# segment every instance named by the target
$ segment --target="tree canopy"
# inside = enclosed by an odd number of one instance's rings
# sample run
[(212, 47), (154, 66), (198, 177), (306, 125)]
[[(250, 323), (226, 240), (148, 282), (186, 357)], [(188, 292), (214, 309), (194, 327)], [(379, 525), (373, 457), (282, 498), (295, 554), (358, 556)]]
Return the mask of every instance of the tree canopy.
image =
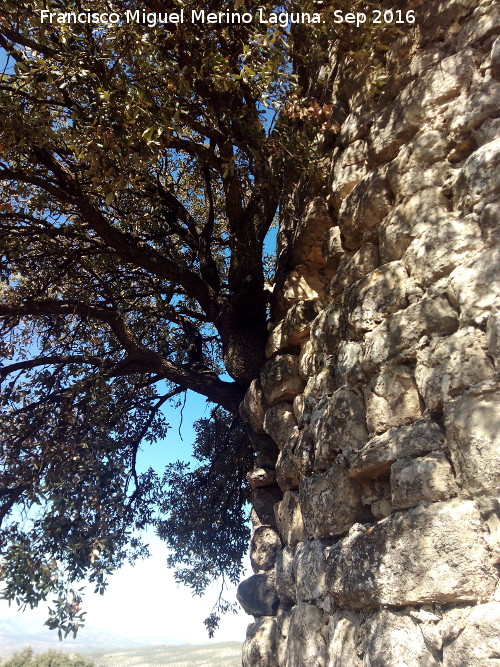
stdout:
[[(32, 606), (56, 592), (49, 627), (76, 632), (83, 619), (77, 582), (88, 577), (102, 593), (108, 575), (126, 559), (146, 553), (135, 532), (153, 524), (171, 547), (179, 578), (200, 592), (210, 578), (223, 573), (236, 581), (247, 537), (244, 516), (246, 474), (253, 452), (237, 413), (242, 396), (264, 360), (269, 291), (265, 287), (264, 240), (276, 216), (288, 165), (297, 160), (300, 114), (285, 111), (303, 95), (291, 67), (301, 49), (310, 65), (320, 48), (326, 24), (291, 29), (278, 23), (170, 23), (154, 27), (138, 21), (105, 24), (41, 22), (40, 11), (81, 12), (79, 0), (3, 0), (0, 18), (0, 48), (6, 62), (0, 83), (0, 320), (1, 382), (0, 555), (5, 598)], [(136, 472), (136, 456), (141, 443), (164, 438), (168, 427), (162, 408), (188, 389), (200, 393), (215, 405), (210, 419), (200, 421), (195, 452), (199, 467), (172, 466), (162, 477), (157, 471)], [(324, 11), (322, 2), (145, 0), (140, 7), (154, 13), (184, 11), (277, 10)], [(135, 12), (139, 3), (127, 0), (94, 0), (92, 12)]]

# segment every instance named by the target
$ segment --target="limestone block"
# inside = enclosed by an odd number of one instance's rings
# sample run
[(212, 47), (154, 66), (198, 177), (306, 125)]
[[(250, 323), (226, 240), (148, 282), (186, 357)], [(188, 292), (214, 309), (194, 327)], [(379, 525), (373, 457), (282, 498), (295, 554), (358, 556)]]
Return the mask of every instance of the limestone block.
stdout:
[(279, 608), (277, 615), (276, 638), (277, 645), (276, 656), (279, 667), (285, 667), (286, 663), (287, 649), (288, 640), (290, 625), (291, 612), (284, 608)]
[(480, 331), (471, 327), (466, 327), (447, 337), (434, 339), (429, 345), (417, 352), (417, 364), (415, 370), (415, 379), (421, 395), (427, 407), (433, 411), (439, 409), (446, 401), (462, 392), (469, 387), (494, 375), (494, 369), (485, 352), (486, 346), (485, 335)]
[(364, 667), (418, 667), (440, 667), (441, 663), (437, 661), (427, 647), (418, 623), (404, 612), (396, 612), (388, 610), (381, 610), (370, 618), (368, 635), (365, 650), (365, 656)]
[(372, 120), (372, 115), (365, 109), (353, 109), (342, 124), (338, 137), (339, 145), (346, 146), (364, 137), (367, 133)]
[(419, 103), (425, 107), (429, 107), (428, 112), (435, 113), (436, 107), (457, 96), (466, 86), (471, 79), (476, 68), (473, 49), (468, 48), (442, 59), (438, 67), (432, 68), (429, 72), (418, 79), (413, 92), (414, 103)]
[(294, 546), (304, 539), (305, 533), (298, 492), (294, 491), (286, 491), (283, 495), (283, 500), (275, 505), (276, 524), (283, 541), (289, 546)]
[(382, 519), (387, 517), (391, 515), (394, 509), (391, 501), (385, 498), (373, 502), (370, 506), (371, 512), (376, 519)]
[(426, 229), (415, 238), (409, 246), (404, 257), (404, 265), (411, 277), (421, 285), (427, 286), (447, 275), (464, 261), (469, 256), (483, 248), (480, 228), (473, 215), (458, 219), (450, 218), (441, 220), (439, 224), (429, 224)]
[(312, 467), (313, 447), (313, 443), (308, 428), (300, 430), (296, 429), (294, 435), (283, 447), (278, 458), (276, 465), (276, 475), (279, 486), (284, 491), (298, 488), (301, 480), (310, 472)]
[(396, 366), (385, 366), (371, 381), (368, 388), (365, 392), (366, 410), (366, 422), (370, 433), (379, 434), (392, 427), (405, 425), (414, 421), (421, 417), (420, 401), (415, 380), (409, 367), (401, 365)]
[(400, 164), (391, 163), (388, 168), (387, 173), (387, 179), (392, 192), (396, 195), (399, 200), (410, 197), (423, 190), (438, 186), (443, 186), (453, 174), (453, 167), (446, 159), (429, 165), (417, 163), (406, 169)]
[(299, 221), (294, 231), (292, 242), (292, 260), (294, 264), (323, 264), (323, 258), (321, 252), (321, 241), (326, 231), (335, 224), (329, 212), (327, 205), (322, 197), (317, 197), (310, 202), (307, 207), (304, 214)]
[(500, 307), (500, 273), (497, 269), (500, 265), (500, 247), (494, 247), (478, 254), (465, 265), (456, 268), (450, 275), (448, 294), (450, 301), (460, 309), (460, 325), (471, 324), (483, 324), (487, 319), (491, 311), (496, 307)]
[(391, 481), (392, 503), (394, 509), (402, 509), (414, 506), (424, 502), (432, 502), (444, 500), (457, 493), (458, 491), (450, 464), (442, 451), (437, 451), (420, 458), (412, 459), (402, 459), (395, 462), (391, 467)]
[(314, 376), (318, 369), (318, 366), (315, 352), (313, 348), (313, 344), (311, 340), (307, 340), (302, 347), (299, 357), (299, 375), (305, 380), (312, 376)]
[(264, 397), (268, 404), (271, 406), (276, 404), (293, 400), (294, 396), (301, 392), (305, 385), (303, 379), (299, 376), (298, 369), (298, 356), (290, 355), (280, 355), (266, 362), (261, 372), (261, 380)]
[(498, 101), (500, 93), (500, 84), (489, 80), (482, 82), (470, 91), (466, 91), (451, 104), (446, 114), (449, 119), (449, 133), (451, 140), (457, 142), (471, 134), (479, 125), (489, 118), (495, 116), (498, 108)]
[(500, 602), (493, 602), (488, 604), (479, 605), (473, 608), (461, 633), (453, 642), (444, 646), (443, 657), (443, 667), (455, 667), (459, 665), (470, 667), (481, 667), (492, 666), (499, 660), (500, 652), (500, 635), (498, 631), (500, 624)]
[(342, 258), (345, 254), (345, 251), (343, 247), (340, 228), (336, 226), (328, 229), (322, 240), (322, 253), (325, 260), (325, 266), (329, 269), (336, 271)]
[(295, 553), (294, 566), (294, 573), (296, 584), (296, 595), (298, 601), (315, 601), (327, 595), (327, 555), (329, 551), (328, 544), (320, 540), (304, 541), (298, 545)]
[(274, 356), (281, 351), (286, 347), (286, 343), (284, 339), (283, 328), (283, 320), (273, 328), (268, 337), (265, 349), (266, 360)]
[(351, 286), (346, 292), (345, 301), (348, 312), (348, 322), (357, 335), (372, 330), (389, 315), (408, 306), (408, 290), (410, 281), (407, 273), (401, 262), (391, 262), (377, 269), (360, 281)]
[(379, 242), (381, 261), (387, 262), (401, 259), (415, 235), (415, 228), (417, 223), (423, 222), (429, 225), (439, 225), (442, 219), (449, 215), (448, 212), (449, 202), (443, 194), (442, 188), (432, 186), (420, 190), (406, 199), (394, 208), (381, 224), (379, 230)]
[[(495, 201), (485, 206), (482, 211), (479, 221), (483, 238), (488, 245), (495, 246), (500, 245), (500, 226), (497, 224), (500, 219), (500, 201)], [(498, 134), (500, 134), (500, 124), (499, 122)]]
[(255, 522), (255, 528), (259, 525), (269, 525), (274, 526), (275, 524), (274, 505), (282, 499), (282, 493), (278, 486), (266, 486), (252, 489), (252, 506)]
[(331, 396), (325, 396), (319, 400), (314, 411), (311, 416), (310, 427), (310, 432), (314, 442), (314, 470), (324, 470), (330, 465), (340, 452), (346, 456), (353, 451), (358, 451), (366, 442), (368, 438), (366, 423), (364, 400), (356, 391), (347, 387), (342, 387)]
[(422, 108), (412, 100), (414, 86), (410, 86), (400, 98), (402, 103), (387, 106), (374, 120), (368, 136), (370, 155), (377, 164), (394, 159), (398, 153), (399, 148), (415, 134), (421, 126)]
[(452, 460), (461, 483), (473, 493), (498, 489), (500, 485), (500, 458), (498, 454), (500, 447), (500, 391), (492, 381), (474, 387), (458, 398), (445, 406), (445, 423), (447, 430), (447, 438)]
[(256, 622), (248, 626), (246, 640), (243, 645), (242, 654), (242, 667), (279, 667), (276, 657), (276, 617), (261, 617), (256, 620)]
[(244, 422), (248, 422), (256, 433), (264, 433), (263, 424), (264, 417), (267, 406), (263, 394), (260, 382), (259, 380), (253, 380), (248, 389), (240, 406), (240, 414)]
[(500, 183), (498, 177), (498, 172), (500, 168), (500, 137), (482, 146), (468, 157), (462, 169), (456, 188), (456, 196), (459, 210), (466, 214), (473, 210), (476, 205), (490, 202), (497, 198), (500, 191)]
[(347, 287), (376, 270), (380, 263), (379, 255), (377, 246), (372, 243), (366, 243), (352, 255), (346, 254), (340, 263), (339, 267), (336, 274), (327, 287), (326, 292), (326, 299), (330, 300), (342, 294)]
[(377, 368), (391, 359), (395, 359), (399, 362), (416, 358), (420, 340), (423, 336), (432, 334), (447, 335), (455, 332), (458, 327), (458, 315), (444, 296), (426, 296), (403, 310), (391, 315), (382, 323), (372, 331), (367, 334), (365, 340), (364, 361)]
[(302, 423), (302, 419), (304, 411), (304, 405), (305, 403), (303, 394), (299, 394), (294, 398), (293, 405), (293, 413), (297, 421), (298, 422)]
[(286, 667), (326, 667), (326, 639), (328, 619), (316, 606), (300, 602), (292, 610), (288, 638)]
[(489, 6), (477, 7), (472, 14), (470, 20), (465, 22), (460, 31), (456, 37), (456, 41), (458, 48), (463, 48), (466, 46), (473, 45), (479, 41), (484, 41), (491, 35), (497, 33), (500, 22), (500, 10), (494, 3)]
[(358, 140), (349, 145), (340, 155), (335, 162), (332, 178), (332, 184), (331, 188), (334, 205), (338, 211), (342, 202), (355, 186), (361, 181), (368, 171), (367, 154), (367, 146), (364, 141)]
[(500, 312), (496, 312), (491, 314), (488, 319), (486, 332), (487, 334), (487, 338), (488, 350), (496, 369), (500, 371)]
[(264, 419), (264, 429), (266, 433), (272, 437), (280, 449), (292, 438), (293, 432), (297, 422), (293, 412), (293, 407), (291, 403), (278, 403), (267, 410)]
[(347, 610), (341, 610), (334, 613), (330, 618), (328, 633), (328, 642), (327, 646), (328, 662), (328, 667), (363, 667), (362, 651), (360, 649), (360, 631), (361, 621), (358, 615), (354, 612)]
[(493, 592), (497, 578), (483, 535), (484, 529), (478, 509), (473, 501), (453, 499), (393, 514), (367, 530), (357, 528), (334, 549), (329, 554), (329, 586), (336, 603), (354, 608), (385, 605), (397, 606), (484, 600)]
[(336, 385), (339, 386), (356, 384), (365, 380), (362, 366), (363, 354), (363, 349), (361, 343), (352, 341), (340, 343), (337, 354), (335, 367), (334, 368)]
[(276, 474), (274, 469), (266, 468), (258, 467), (260, 468), (255, 468), (248, 473), (247, 472), (247, 476), (249, 483), (252, 488), (257, 488), (271, 486), (276, 484)]
[(281, 334), (281, 345), (284, 347), (293, 347), (301, 345), (309, 335), (310, 328), (310, 324), (318, 314), (320, 310), (320, 303), (318, 299), (312, 300), (301, 301), (294, 303), (287, 313), (282, 323)]
[(254, 531), (250, 545), (250, 559), (254, 571), (267, 571), (273, 569), (276, 559), (277, 553), (281, 547), (281, 541), (277, 530), (269, 526), (261, 526)]
[(296, 589), (294, 569), (294, 550), (289, 547), (286, 547), (278, 552), (276, 562), (276, 568), (275, 583), (278, 596), (283, 604), (296, 603)]
[(324, 283), (318, 275), (317, 270), (313, 270), (304, 265), (299, 265), (288, 274), (283, 287), (283, 296), (288, 303), (318, 298), (322, 293), (324, 289)]
[(351, 480), (345, 470), (335, 461), (326, 471), (314, 474), (302, 481), (300, 487), (300, 501), (305, 529), (309, 537), (320, 539), (333, 537), (347, 531), (351, 525), (361, 517), (363, 511), (361, 501), (361, 487)]
[(343, 235), (346, 248), (355, 250), (361, 246), (364, 234), (367, 230), (372, 229), (378, 225), (390, 210), (392, 199), (385, 173), (381, 170), (372, 170), (363, 180), (358, 183), (344, 200), (339, 212), (339, 226)]
[(334, 370), (331, 365), (334, 357), (327, 357), (327, 365), (320, 370), (317, 374), (309, 379), (302, 395), (304, 399), (304, 409), (303, 418), (309, 424), (312, 413), (316, 410), (319, 400), (326, 395), (329, 396), (333, 395), (337, 388), (335, 381)]
[(491, 51), (491, 74), (495, 79), (500, 80), (500, 37), (497, 37), (493, 43)]
[(237, 590), (237, 599), (240, 604), (246, 613), (256, 616), (271, 616), (275, 614), (279, 603), (275, 588), (275, 577), (274, 572), (266, 572), (268, 573), (255, 574), (240, 583)]
[(348, 326), (346, 316), (344, 310), (339, 302), (334, 302), (325, 308), (312, 323), (310, 333), (313, 353), (315, 353), (319, 361), (323, 361), (327, 355), (335, 354), (340, 343), (348, 339)]
[(415, 456), (421, 456), (429, 452), (440, 450), (444, 445), (444, 434), (438, 423), (426, 421), (421, 419), (407, 426), (390, 429), (383, 434), (372, 438), (367, 443), (360, 451), (353, 454), (349, 459), (351, 475), (362, 477), (375, 477), (388, 474), (392, 464), (398, 459)]

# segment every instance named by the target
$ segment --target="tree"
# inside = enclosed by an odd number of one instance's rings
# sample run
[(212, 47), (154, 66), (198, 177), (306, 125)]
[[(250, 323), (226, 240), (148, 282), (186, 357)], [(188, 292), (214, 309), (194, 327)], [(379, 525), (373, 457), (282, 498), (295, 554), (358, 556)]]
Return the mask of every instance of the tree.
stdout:
[[(288, 27), (276, 22), (167, 23), (153, 27), (142, 21), (108, 23), (41, 21), (41, 11), (82, 12), (79, 1), (4, 0), (0, 20), (0, 47), (8, 57), (0, 85), (0, 204), (2, 364), (0, 506), (0, 557), (6, 597), (33, 606), (53, 592), (57, 596), (48, 627), (76, 632), (83, 619), (77, 582), (88, 576), (102, 594), (108, 575), (128, 557), (133, 559), (147, 552), (134, 532), (153, 523), (173, 549), (173, 565), (194, 564), (189, 575), (179, 569), (179, 577), (200, 591), (211, 576), (226, 574), (235, 581), (247, 536), (244, 526), (245, 476), (253, 453), (237, 415), (239, 402), (263, 363), (269, 293), (265, 287), (263, 242), (274, 220), (288, 167), (297, 161), (304, 118), (324, 120), (322, 108), (298, 114), (302, 93), (292, 73), (292, 59), (300, 73), (300, 53), (306, 53), (309, 69), (321, 50), (326, 24)], [(199, 470), (174, 467), (161, 479), (157, 472), (136, 473), (136, 454), (141, 443), (165, 437), (167, 426), (162, 407), (188, 389), (200, 393), (216, 406), (211, 419), (200, 423), (197, 447)], [(139, 5), (152, 13), (204, 11), (231, 13), (235, 3), (224, 0), (147, 0)], [(323, 3), (244, 0), (239, 11), (301, 10), (319, 16)], [(112, 9), (122, 17), (139, 3), (114, 0)], [(190, 523), (173, 520), (172, 503), (181, 503)], [(95, 0), (91, 11), (110, 13), (107, 0)], [(203, 555), (208, 535), (216, 548)], [(211, 522), (219, 527), (219, 540), (214, 543)], [(219, 446), (229, 454), (221, 460)]]
[(88, 660), (78, 655), (69, 655), (59, 651), (50, 650), (40, 654), (35, 655), (31, 647), (27, 647), (20, 652), (15, 653), (13, 656), (3, 663), (3, 667), (93, 667), (94, 663), (92, 660)]

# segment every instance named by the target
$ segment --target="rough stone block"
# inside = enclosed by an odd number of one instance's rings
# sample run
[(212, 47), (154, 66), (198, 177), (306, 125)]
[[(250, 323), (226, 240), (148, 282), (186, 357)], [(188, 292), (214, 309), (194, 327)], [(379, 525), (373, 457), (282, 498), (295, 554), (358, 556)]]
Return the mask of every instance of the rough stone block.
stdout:
[(367, 144), (363, 141), (359, 140), (354, 142), (343, 151), (335, 162), (332, 178), (332, 197), (335, 208), (338, 210), (343, 200), (362, 179), (366, 174), (368, 169), (367, 158)]
[(389, 315), (408, 306), (408, 295), (410, 279), (404, 267), (401, 262), (392, 262), (377, 269), (360, 281), (350, 286), (345, 293), (345, 306), (348, 312), (348, 321), (351, 328), (358, 334), (372, 330)]
[(418, 623), (405, 613), (386, 610), (382, 610), (370, 618), (365, 649), (366, 655), (364, 667), (411, 667), (440, 667), (441, 663), (437, 661), (427, 646)]
[(359, 616), (354, 612), (347, 610), (335, 611), (330, 618), (328, 633), (328, 642), (327, 646), (328, 662), (328, 667), (363, 667), (363, 660), (361, 647), (362, 643), (360, 628), (362, 624)]
[(319, 299), (314, 300), (300, 301), (293, 304), (286, 314), (282, 324), (281, 333), (281, 343), (282, 347), (288, 347), (292, 348), (301, 345), (309, 335), (311, 323), (318, 314), (320, 309)]
[(454, 401), (445, 406), (445, 423), (447, 430), (447, 439), (451, 455), (460, 483), (473, 493), (498, 489), (500, 485), (500, 458), (498, 454), (500, 450), (500, 391), (493, 381), (476, 386)]
[(268, 487), (276, 484), (276, 474), (274, 469), (266, 468), (255, 468), (248, 473), (247, 472), (247, 477), (252, 488)]
[(363, 349), (361, 343), (353, 341), (340, 343), (338, 349), (334, 369), (336, 385), (340, 387), (344, 385), (353, 385), (365, 381), (362, 365), (363, 355)]
[(282, 493), (278, 486), (266, 486), (252, 489), (252, 507), (254, 515), (255, 527), (259, 525), (275, 525), (274, 505), (282, 498)]
[(384, 172), (380, 170), (373, 170), (363, 180), (358, 183), (344, 200), (339, 212), (339, 226), (343, 235), (346, 248), (351, 249), (360, 248), (365, 231), (375, 228), (389, 212), (392, 200), (391, 192)]
[(500, 370), (500, 312), (496, 312), (491, 314), (488, 319), (486, 332), (487, 338), (488, 350), (497, 371)]
[(277, 553), (281, 547), (281, 541), (277, 530), (269, 526), (261, 526), (254, 531), (250, 545), (250, 559), (254, 571), (267, 571), (273, 569), (276, 559)]
[(253, 380), (250, 385), (244, 397), (242, 404), (240, 404), (240, 414), (244, 422), (248, 422), (256, 433), (264, 433), (263, 426), (264, 415), (267, 407), (264, 398), (259, 380)]
[(264, 419), (264, 429), (266, 433), (272, 437), (280, 449), (292, 438), (297, 422), (293, 412), (293, 407), (291, 403), (280, 403), (273, 406), (267, 410)]
[(326, 639), (328, 619), (316, 606), (300, 602), (292, 609), (291, 615), (288, 639), (286, 667), (326, 667)]
[(283, 495), (283, 500), (275, 505), (276, 524), (283, 541), (289, 546), (294, 546), (299, 542), (303, 540), (305, 536), (305, 532), (301, 509), (299, 501), (299, 493), (295, 491), (286, 491)]
[(301, 218), (295, 228), (292, 240), (292, 261), (296, 264), (315, 264), (322, 265), (324, 260), (321, 251), (321, 242), (324, 235), (327, 230), (334, 225), (334, 221), (323, 198), (319, 196), (310, 202)]
[(312, 341), (308, 339), (302, 347), (299, 357), (299, 375), (305, 380), (312, 376), (314, 376), (318, 369), (318, 364)]
[(413, 459), (404, 459), (396, 461), (391, 467), (391, 480), (392, 504), (394, 509), (402, 509), (411, 507), (423, 502), (434, 502), (444, 500), (457, 493), (458, 491), (450, 464), (442, 451), (431, 453), (424, 457)]
[(411, 277), (421, 285), (427, 286), (447, 275), (468, 257), (483, 247), (480, 228), (473, 215), (460, 219), (449, 218), (441, 220), (438, 225), (430, 223), (427, 228), (412, 241), (404, 257), (404, 264)]
[(366, 407), (366, 420), (369, 432), (376, 434), (382, 433), (392, 427), (404, 425), (421, 418), (420, 401), (415, 380), (411, 371), (407, 366), (399, 365), (397, 366), (386, 366), (374, 377), (365, 393)]
[(361, 492), (360, 486), (349, 478), (348, 472), (335, 462), (324, 472), (314, 474), (302, 481), (300, 487), (300, 502), (305, 528), (309, 537), (321, 539), (334, 537), (347, 531), (362, 515)]
[(466, 214), (472, 211), (476, 205), (490, 202), (497, 198), (500, 191), (500, 183), (498, 177), (498, 172), (500, 168), (500, 137), (482, 146), (468, 157), (462, 169), (456, 188), (456, 196), (459, 210)]
[(460, 325), (475, 324), (480, 325), (484, 323), (493, 309), (500, 308), (500, 273), (498, 269), (500, 265), (500, 247), (494, 247), (478, 254), (466, 264), (456, 268), (450, 275), (448, 294), (450, 301), (460, 309)]
[(237, 597), (238, 601), (246, 613), (256, 616), (271, 616), (275, 614), (278, 607), (279, 603), (275, 588), (275, 577), (274, 572), (267, 572), (269, 573), (255, 574), (240, 583), (237, 590)]
[(392, 464), (398, 459), (415, 456), (421, 456), (429, 452), (441, 449), (444, 445), (444, 433), (437, 423), (419, 420), (409, 425), (397, 428), (392, 428), (383, 434), (372, 438), (367, 443), (360, 451), (353, 454), (349, 459), (351, 475), (362, 477), (375, 477), (388, 474)]
[(366, 335), (365, 341), (364, 360), (372, 366), (376, 368), (391, 359), (400, 362), (415, 358), (419, 347), (419, 342), (423, 336), (432, 334), (447, 335), (455, 332), (458, 327), (458, 314), (444, 296), (426, 296), (407, 308), (391, 315), (377, 327)]
[(429, 165), (416, 163), (410, 168), (406, 170), (402, 168), (400, 164), (391, 163), (388, 168), (387, 175), (388, 182), (391, 189), (399, 200), (410, 197), (423, 190), (438, 186), (442, 186), (454, 175), (452, 166), (448, 160), (436, 162)]
[(310, 332), (313, 354), (314, 352), (319, 363), (324, 362), (327, 356), (335, 354), (340, 344), (349, 338), (348, 331), (348, 327), (346, 315), (340, 303), (334, 302), (325, 308), (312, 323)]
[(294, 550), (289, 547), (286, 547), (278, 552), (276, 562), (276, 566), (275, 583), (278, 596), (281, 602), (285, 604), (296, 603), (296, 590), (294, 570)]
[(296, 595), (298, 601), (307, 601), (311, 602), (324, 597), (327, 592), (327, 586), (326, 582), (327, 574), (327, 562), (326, 557), (329, 550), (329, 545), (319, 540), (304, 541), (298, 545), (295, 553), (294, 566), (294, 570), (296, 585)]
[(376, 270), (380, 263), (380, 260), (377, 246), (372, 243), (366, 243), (360, 249), (353, 253), (345, 254), (334, 277), (326, 288), (326, 299), (331, 300), (342, 294), (349, 285), (363, 278), (372, 272)]
[(276, 654), (279, 667), (285, 667), (287, 656), (287, 648), (290, 625), (291, 612), (286, 609), (288, 608), (279, 608), (277, 615), (276, 638), (277, 647)]
[(254, 623), (248, 626), (245, 642), (243, 646), (242, 661), (243, 667), (254, 667), (257, 665), (260, 667), (279, 667), (276, 657), (276, 617), (261, 617)]
[(455, 499), (396, 513), (380, 521), (368, 530), (355, 526), (348, 537), (341, 542), (336, 550), (332, 549), (329, 558), (329, 586), (336, 604), (353, 608), (387, 605), (417, 605), (484, 600), (494, 591), (497, 579), (483, 535), (484, 529), (480, 514), (473, 501)]
[(296, 430), (293, 438), (282, 448), (276, 464), (276, 475), (279, 486), (284, 491), (298, 488), (301, 480), (312, 470), (313, 449), (313, 445), (311, 437), (307, 428), (300, 431)]
[(325, 260), (325, 267), (333, 271), (337, 270), (341, 260), (345, 253), (342, 242), (340, 228), (336, 226), (329, 229), (325, 234), (322, 240), (322, 253)]
[(437, 410), (449, 399), (461, 393), (470, 386), (494, 376), (494, 369), (485, 352), (486, 346), (485, 334), (472, 327), (466, 327), (447, 337), (435, 339), (426, 347), (418, 351), (415, 372), (415, 379), (421, 395), (427, 407), (431, 410)]
[(305, 265), (299, 265), (287, 275), (283, 289), (283, 295), (285, 300), (289, 303), (294, 303), (298, 301), (317, 299), (322, 293), (324, 289), (324, 283), (318, 275), (317, 270), (313, 270)]
[(423, 222), (429, 225), (439, 225), (441, 221), (449, 215), (448, 210), (449, 202), (444, 195), (440, 187), (430, 187), (421, 190), (414, 194), (392, 209), (390, 213), (380, 225), (379, 236), (380, 257), (383, 262), (388, 262), (401, 259), (414, 237), (416, 232), (415, 228), (417, 224)]
[(500, 623), (500, 602), (493, 602), (488, 604), (478, 605), (471, 611), (463, 630), (453, 642), (444, 646), (443, 657), (443, 667), (455, 667), (463, 665), (467, 667), (493, 667), (500, 659), (500, 635), (499, 631)]
[(366, 423), (364, 400), (355, 390), (347, 387), (342, 387), (331, 395), (320, 398), (310, 419), (310, 432), (314, 442), (314, 470), (324, 470), (332, 463), (339, 453), (346, 455), (354, 451), (358, 451), (366, 442), (368, 438)]
[(304, 388), (305, 384), (298, 372), (298, 356), (290, 355), (280, 355), (266, 362), (261, 372), (261, 380), (264, 396), (269, 406), (279, 403), (290, 401)]

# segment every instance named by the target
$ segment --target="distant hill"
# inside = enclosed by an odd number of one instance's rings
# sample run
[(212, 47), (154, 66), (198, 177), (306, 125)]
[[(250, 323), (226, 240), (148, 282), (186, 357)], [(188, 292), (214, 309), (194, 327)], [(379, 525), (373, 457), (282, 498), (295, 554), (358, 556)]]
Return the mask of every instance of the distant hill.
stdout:
[(227, 642), (216, 644), (165, 646), (160, 646), (118, 650), (120, 651), (88, 651), (82, 652), (85, 656), (93, 659), (97, 667), (156, 667), (163, 665), (170, 667), (241, 667), (241, 653), (242, 645), (238, 642)]
[[(235, 642), (227, 642), (216, 644), (192, 645), (160, 646), (114, 650), (86, 650), (80, 651), (81, 655), (93, 659), (96, 667), (157, 667), (161, 665), (169, 667), (241, 667), (241, 643)], [(0, 656), (0, 666), (3, 661)]]

